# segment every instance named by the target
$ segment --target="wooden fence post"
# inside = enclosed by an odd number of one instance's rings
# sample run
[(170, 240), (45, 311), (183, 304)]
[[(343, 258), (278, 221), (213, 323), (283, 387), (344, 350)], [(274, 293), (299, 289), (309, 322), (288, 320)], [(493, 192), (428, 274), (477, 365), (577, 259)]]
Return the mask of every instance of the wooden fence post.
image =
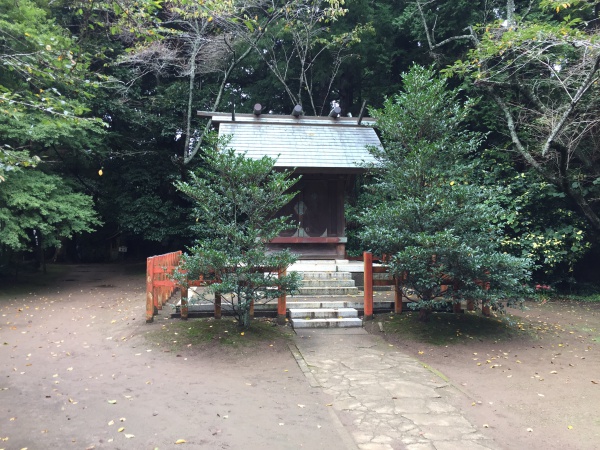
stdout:
[(394, 312), (397, 314), (401, 314), (403, 305), (402, 298), (402, 285), (398, 276), (394, 276)]
[(153, 271), (152, 259), (151, 257), (147, 258), (146, 289), (146, 323), (152, 323), (154, 314), (153, 289), (153, 285), (152, 281), (153, 277), (152, 269)]
[[(453, 312), (456, 313), (461, 313), (462, 311), (461, 303), (459, 302), (454, 302), (453, 305)], [(458, 295), (459, 285), (459, 283), (458, 282), (454, 281), (453, 284), (453, 296), (455, 300)]]
[[(286, 294), (287, 293), (283, 292), (278, 299), (277, 316), (277, 325), (286, 325), (286, 313), (287, 309), (286, 304)], [(278, 278), (286, 275), (286, 269), (280, 270), (278, 272)]]
[(182, 320), (187, 320), (188, 318), (189, 313), (188, 302), (188, 288), (182, 286), (181, 289), (181, 295), (180, 312), (180, 316)]
[(221, 295), (220, 293), (215, 293), (214, 304), (214, 315), (215, 319), (221, 319), (222, 315), (221, 300), (222, 300)]
[[(482, 314), (486, 317), (490, 317), (491, 315), (490, 307), (489, 305), (489, 301), (485, 300), (487, 301), (482, 301)], [(490, 283), (486, 282), (483, 287), (484, 287), (484, 290), (488, 291), (490, 288)]]
[(372, 253), (368, 252), (363, 252), (364, 266), (364, 320), (373, 320), (373, 272)]

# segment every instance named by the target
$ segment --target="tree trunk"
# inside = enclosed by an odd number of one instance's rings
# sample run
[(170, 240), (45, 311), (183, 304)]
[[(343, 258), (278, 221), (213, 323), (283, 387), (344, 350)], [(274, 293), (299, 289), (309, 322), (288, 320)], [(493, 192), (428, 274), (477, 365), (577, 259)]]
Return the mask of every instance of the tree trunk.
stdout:
[(418, 316), (419, 321), (424, 322), (428, 322), (429, 320), (430, 314), (432, 310), (430, 309), (432, 308), (421, 308), (419, 311), (419, 318)]

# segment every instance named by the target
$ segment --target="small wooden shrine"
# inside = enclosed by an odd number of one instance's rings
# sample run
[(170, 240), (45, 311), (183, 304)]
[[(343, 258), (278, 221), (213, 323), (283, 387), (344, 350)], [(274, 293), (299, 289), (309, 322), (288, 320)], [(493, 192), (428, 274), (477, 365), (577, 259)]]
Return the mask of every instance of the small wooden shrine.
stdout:
[(365, 172), (364, 163), (371, 163), (375, 160), (367, 150), (368, 146), (380, 147), (381, 143), (372, 127), (373, 120), (366, 118), (339, 117), (339, 108), (335, 108), (328, 117), (307, 117), (302, 115), (302, 107), (296, 106), (290, 116), (261, 114), (261, 105), (255, 105), (254, 114), (198, 112), (200, 116), (211, 118), (213, 122), (219, 124), (219, 136), (231, 136), (229, 147), (251, 158), (260, 158), (266, 155), (277, 160), (275, 168), (292, 169), (302, 177), (294, 187), (299, 193), (280, 213), (293, 218), (294, 227), (282, 233), (269, 244), (274, 249), (289, 248), (303, 259), (343, 259), (345, 255), (345, 220), (344, 207), (346, 195), (354, 185), (357, 174)]

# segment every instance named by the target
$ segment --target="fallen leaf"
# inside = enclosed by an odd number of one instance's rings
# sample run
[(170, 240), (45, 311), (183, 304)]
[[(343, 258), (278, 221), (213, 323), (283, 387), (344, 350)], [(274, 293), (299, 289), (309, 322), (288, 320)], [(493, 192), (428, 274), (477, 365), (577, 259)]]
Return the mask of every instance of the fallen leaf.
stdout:
[(126, 418), (122, 417), (118, 420), (120, 420), (120, 422), (122, 422), (126, 421)]
[(182, 444), (186, 443), (186, 440), (184, 439), (177, 439), (179, 440), (175, 441), (175, 444)]
[(116, 404), (117, 402), (117, 400), (108, 400), (108, 403), (111, 404)]
[(301, 408), (305, 408), (305, 405), (301, 404), (296, 405)]
[(114, 421), (112, 420), (108, 422), (108, 426), (110, 426), (114, 425)]
[(533, 429), (531, 428), (527, 428), (527, 430), (525, 431), (529, 432), (533, 432)]
[(573, 427), (572, 425), (568, 425), (568, 427), (566, 427), (570, 430), (574, 428)]
[(125, 437), (128, 439), (134, 438), (136, 436), (132, 434), (125, 434)]
[(124, 427), (120, 427), (118, 430), (118, 432), (122, 432), (126, 429)]

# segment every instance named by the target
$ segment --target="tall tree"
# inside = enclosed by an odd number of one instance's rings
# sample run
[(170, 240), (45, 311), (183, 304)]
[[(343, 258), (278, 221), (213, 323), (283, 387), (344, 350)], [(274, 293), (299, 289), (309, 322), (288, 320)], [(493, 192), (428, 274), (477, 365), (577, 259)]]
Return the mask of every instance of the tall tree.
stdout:
[(215, 282), (210, 285), (210, 292), (222, 296), (235, 315), (241, 327), (249, 327), (250, 307), (255, 302), (265, 301), (296, 290), (299, 284), (298, 273), (277, 276), (277, 271), (283, 271), (297, 259), (288, 250), (272, 252), (267, 249), (267, 244), (282, 231), (289, 227), (289, 218), (276, 216), (277, 212), (296, 195), (290, 190), (297, 180), (291, 177), (291, 172), (277, 172), (273, 170), (275, 161), (267, 156), (255, 161), (226, 147), (226, 142), (220, 141), (221, 149), (215, 148), (206, 152), (206, 166), (191, 174), (190, 181), (175, 183), (178, 189), (195, 201), (194, 213), (198, 222), (197, 228), (200, 239), (182, 258), (178, 276), (181, 280), (204, 278)]
[[(104, 130), (102, 121), (89, 115), (89, 100), (102, 81), (90, 73), (87, 56), (78, 46), (69, 31), (57, 25), (51, 15), (48, 2), (27, 0), (16, 2), (1, 0), (0, 5), (0, 120), (0, 177), (5, 180), (2, 187), (0, 230), (1, 238), (0, 253), (46, 247), (59, 244), (59, 239), (89, 229), (98, 223), (90, 196), (75, 192), (69, 178), (40, 172), (65, 173), (64, 160), (75, 154), (88, 158), (101, 149)], [(24, 166), (38, 165), (38, 169), (14, 170)]]
[(403, 92), (386, 99), (383, 109), (371, 111), (383, 136), (383, 149), (370, 149), (377, 160), (374, 170), (377, 183), (371, 186), (369, 205), (359, 218), (364, 228), (360, 235), (364, 243), (375, 252), (391, 255), (390, 271), (399, 278), (407, 289), (416, 293), (422, 319), (426, 320), (428, 312), (449, 300), (456, 302), (464, 299), (479, 300), (500, 307), (505, 304), (512, 306), (522, 301), (526, 283), (530, 275), (531, 262), (527, 259), (511, 256), (501, 251), (503, 210), (495, 200), (495, 191), (473, 183), (473, 166), (468, 163), (468, 157), (481, 143), (482, 135), (464, 130), (463, 124), (472, 102), (460, 104), (457, 91), (448, 90), (445, 81), (435, 76), (432, 69), (414, 66), (403, 77)]
[(597, 13), (591, 3), (582, 1), (566, 2), (543, 0), (522, 5), (509, 0), (491, 21), (480, 27), (471, 26), (466, 33), (438, 42), (432, 37), (432, 23), (423, 9), (424, 2), (416, 1), (430, 51), (442, 50), (444, 45), (459, 40), (469, 43), (470, 48), (465, 59), (456, 62), (447, 73), (470, 76), (474, 83), (493, 99), (504, 120), (506, 132), (516, 153), (547, 182), (553, 185), (568, 197), (596, 235), (600, 234), (600, 209), (597, 201), (600, 170), (597, 141), (600, 107), (597, 83), (600, 75), (600, 46), (598, 42)]

